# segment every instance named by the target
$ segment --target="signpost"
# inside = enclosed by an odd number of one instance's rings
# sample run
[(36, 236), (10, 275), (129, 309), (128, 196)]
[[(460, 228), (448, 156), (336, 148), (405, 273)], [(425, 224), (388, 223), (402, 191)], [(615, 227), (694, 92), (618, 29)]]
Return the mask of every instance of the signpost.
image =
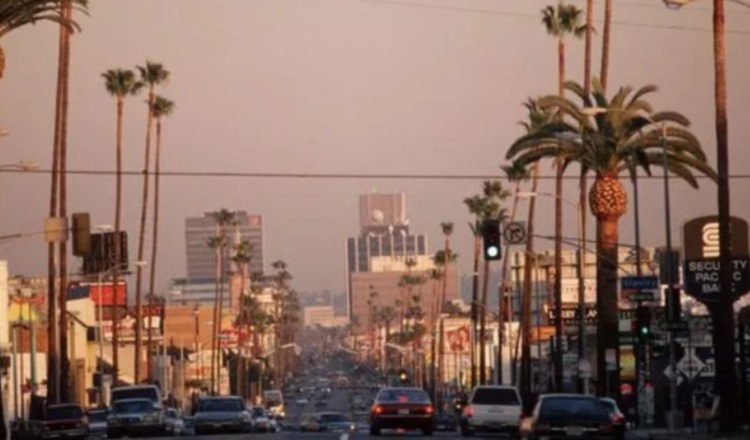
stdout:
[(508, 223), (503, 229), (503, 236), (507, 245), (518, 245), (525, 244), (527, 240), (527, 232), (525, 223), (517, 221)]
[[(686, 293), (705, 303), (714, 301), (720, 292), (720, 270), (718, 220), (717, 216), (706, 216), (687, 221), (683, 227), (683, 242), (685, 259), (684, 264), (684, 285)], [(748, 224), (745, 220), (735, 217), (731, 217), (730, 222), (732, 257), (732, 285), (733, 291), (742, 293), (750, 291), (750, 253), (748, 247)]]

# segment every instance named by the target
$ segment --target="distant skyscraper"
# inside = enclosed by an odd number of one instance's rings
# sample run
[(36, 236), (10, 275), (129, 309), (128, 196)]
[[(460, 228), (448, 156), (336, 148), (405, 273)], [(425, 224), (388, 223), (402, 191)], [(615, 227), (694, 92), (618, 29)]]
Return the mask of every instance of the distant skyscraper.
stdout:
[[(190, 283), (205, 281), (213, 281), (216, 275), (215, 260), (215, 251), (208, 246), (208, 240), (218, 235), (218, 226), (213, 213), (205, 213), (202, 217), (188, 217), (185, 222), (186, 252), (186, 277)], [(227, 227), (228, 249), (245, 240), (249, 242), (251, 258), (249, 264), (249, 273), (262, 272), (264, 267), (263, 252), (263, 238), (262, 217), (258, 215), (250, 215), (243, 211), (235, 211), (235, 216), (233, 224)], [(226, 274), (230, 271), (231, 260), (224, 258), (222, 273)]]

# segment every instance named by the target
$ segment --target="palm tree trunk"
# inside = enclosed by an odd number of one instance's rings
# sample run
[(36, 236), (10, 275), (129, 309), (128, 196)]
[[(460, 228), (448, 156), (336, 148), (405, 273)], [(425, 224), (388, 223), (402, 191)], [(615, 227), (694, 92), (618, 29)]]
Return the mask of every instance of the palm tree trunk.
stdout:
[(606, 92), (607, 88), (608, 78), (610, 47), (612, 12), (612, 0), (605, 0), (605, 12), (602, 42), (602, 51), (601, 66), (600, 79), (603, 90)]
[[(618, 218), (606, 217), (597, 219), (597, 368), (600, 391), (598, 395), (614, 396), (619, 392), (619, 364), (618, 327), (619, 323), (618, 312), (617, 281), (618, 259)], [(614, 364), (609, 362), (611, 371), (607, 371), (607, 357), (614, 358)]]
[[(521, 391), (524, 396), (531, 392), (531, 353), (530, 349), (531, 329), (531, 308), (532, 286), (532, 258), (534, 258), (534, 246), (533, 244), (536, 198), (532, 197), (529, 201), (527, 228), (527, 240), (524, 258), (524, 276), (522, 302), (522, 319), (521, 326), (522, 330), (521, 357), (521, 375), (520, 379)], [(532, 166), (532, 178), (531, 192), (536, 193), (538, 185), (538, 175), (539, 161)]]
[(733, 302), (738, 297), (733, 297), (731, 278), (731, 262), (730, 205), (728, 151), (728, 130), (725, 37), (725, 13), (723, 0), (714, 0), (713, 22), (714, 40), (715, 100), (715, 117), (717, 149), (718, 197), (721, 278), (721, 298), (710, 309), (714, 324), (712, 332), (716, 357), (716, 375), (719, 392), (721, 396), (719, 415), (721, 433), (729, 434), (738, 432), (741, 426), (741, 421), (743, 404), (740, 398), (737, 373), (734, 365), (735, 353), (734, 336), (735, 332)]
[(161, 121), (157, 120), (156, 127), (155, 161), (154, 172), (154, 189), (153, 212), (152, 237), (152, 247), (150, 267), (149, 294), (149, 313), (147, 326), (148, 330), (147, 335), (147, 347), (149, 347), (147, 358), (147, 375), (151, 378), (152, 370), (152, 357), (151, 353), (152, 341), (153, 310), (152, 305), (153, 292), (155, 291), (155, 285), (157, 261), (158, 243), (158, 233), (160, 192), (160, 162), (162, 126)]
[[(146, 140), (143, 173), (143, 180), (142, 201), (138, 244), (137, 259), (139, 261), (143, 260), (145, 251), (145, 241), (149, 186), (150, 150), (152, 126), (152, 114), (151, 109), (155, 97), (152, 84), (149, 89), (148, 104)], [(135, 354), (134, 358), (135, 366), (135, 379), (136, 383), (140, 383), (142, 375), (142, 352), (143, 348), (142, 333), (143, 326), (142, 285), (142, 281), (143, 271), (141, 266), (137, 266), (136, 271), (136, 303)], [(146, 355), (150, 360), (152, 347), (148, 346)], [(151, 377), (150, 369), (146, 372), (146, 376), (150, 381)], [(149, 298), (155, 292), (148, 292)], [(149, 327), (148, 331), (150, 334), (151, 330)]]
[(590, 94), (591, 81), (592, 59), (592, 47), (593, 25), (593, 0), (587, 0), (586, 5), (586, 20), (585, 43), (584, 66), (584, 90), (586, 95)]
[(472, 337), (470, 351), (471, 363), (470, 361), (471, 371), (470, 376), (472, 388), (477, 385), (476, 363), (477, 333), (477, 306), (479, 299), (479, 263), (481, 247), (480, 236), (475, 233), (474, 248), (474, 257), (472, 281), (471, 320), (472, 327), (471, 331)]
[[(554, 305), (557, 318), (555, 322), (555, 349), (553, 355), (553, 360), (555, 385), (557, 392), (562, 392), (563, 381), (562, 344), (563, 331), (562, 320), (562, 240), (563, 218), (562, 206), (563, 200), (563, 176), (562, 163), (558, 161), (555, 165), (556, 169), (555, 184), (555, 255), (554, 264), (555, 268), (554, 285)], [(565, 67), (566, 63), (566, 49), (564, 40), (561, 36), (558, 41), (559, 80), (558, 89), (560, 97), (564, 97), (566, 73)]]
[[(62, 88), (59, 148), (59, 184), (60, 196), (58, 209), (60, 218), (67, 218), (67, 180), (66, 176), (67, 164), (67, 134), (68, 96), (70, 61), (70, 32), (62, 26), (60, 36), (62, 40), (63, 53), (61, 74), (63, 79), (60, 83)], [(59, 288), (60, 328), (59, 333), (60, 365), (59, 394), (61, 402), (69, 402), (69, 382), (70, 366), (68, 352), (68, 331), (67, 298), (68, 281), (67, 276), (67, 242), (64, 240), (59, 243), (59, 265), (60, 283)], [(72, 13), (72, 5), (69, 0), (65, 0), (61, 5), (61, 14), (64, 18), (70, 20)]]
[(215, 257), (216, 264), (215, 273), (215, 295), (211, 341), (211, 358), (210, 365), (211, 369), (210, 374), (210, 389), (213, 396), (216, 392), (216, 372), (215, 368), (216, 360), (217, 338), (219, 325), (219, 313), (221, 273), (221, 250), (218, 244), (215, 249), (216, 254)]
[(124, 101), (122, 96), (117, 96), (117, 103), (116, 146), (116, 183), (114, 239), (114, 252), (115, 262), (112, 279), (115, 305), (112, 309), (112, 343), (113, 375), (113, 385), (117, 384), (119, 372), (119, 307), (118, 300), (119, 278), (119, 265), (121, 257), (121, 249), (122, 245), (121, 236), (121, 218), (122, 196), (122, 133)]
[(479, 349), (479, 378), (480, 384), (484, 385), (487, 381), (486, 370), (487, 366), (486, 351), (487, 333), (486, 329), (488, 309), (489, 279), (490, 277), (490, 262), (485, 259), (484, 266), (484, 273), (481, 299)]
[(224, 266), (225, 256), (223, 252), (225, 249), (227, 238), (226, 229), (222, 226), (222, 234), (220, 250), (220, 261), (221, 259), (219, 279), (220, 280), (219, 289), (219, 301), (217, 315), (218, 320), (216, 324), (217, 326), (215, 337), (217, 341), (216, 345), (217, 349), (216, 354), (216, 375), (219, 393), (221, 390), (221, 375), (222, 361), (223, 357), (221, 356), (222, 350), (221, 344), (219, 341), (219, 337), (222, 330), (223, 307), (224, 299)]

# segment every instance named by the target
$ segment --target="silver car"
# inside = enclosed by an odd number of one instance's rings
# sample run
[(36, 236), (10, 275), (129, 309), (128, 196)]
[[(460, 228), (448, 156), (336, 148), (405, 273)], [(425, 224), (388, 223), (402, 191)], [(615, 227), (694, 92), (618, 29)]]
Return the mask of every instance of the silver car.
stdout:
[(184, 422), (177, 409), (171, 408), (167, 408), (165, 413), (166, 421), (166, 425), (167, 433), (174, 436), (178, 436), (183, 435), (184, 429)]
[(119, 400), (113, 403), (110, 414), (107, 418), (107, 437), (116, 439), (125, 436), (147, 435), (160, 436), (166, 434), (166, 419), (162, 408), (156, 405), (149, 399), (137, 398), (139, 399), (125, 399)]
[(198, 402), (197, 410), (194, 415), (193, 420), (195, 433), (199, 435), (208, 433), (223, 432), (239, 432), (243, 433), (252, 431), (252, 420), (251, 415), (247, 410), (243, 401), (240, 397), (234, 396), (213, 396), (201, 398)]

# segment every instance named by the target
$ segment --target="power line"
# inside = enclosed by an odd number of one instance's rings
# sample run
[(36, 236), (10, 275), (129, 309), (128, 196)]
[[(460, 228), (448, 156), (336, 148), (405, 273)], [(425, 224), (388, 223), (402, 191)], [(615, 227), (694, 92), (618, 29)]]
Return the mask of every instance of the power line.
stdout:
[[(444, 174), (434, 173), (428, 174), (406, 173), (345, 173), (335, 172), (323, 173), (301, 172), (241, 172), (219, 171), (160, 171), (160, 177), (214, 178), (250, 178), (269, 179), (273, 178), (284, 179), (348, 179), (352, 180), (373, 179), (432, 180), (478, 180), (501, 179), (506, 178), (501, 173), (495, 174)], [(113, 176), (117, 174), (114, 170), (94, 169), (89, 170), (79, 169), (68, 169), (66, 175), (93, 176)], [(6, 173), (21, 174), (52, 174), (50, 169), (38, 169), (36, 170), (0, 170), (0, 174)], [(123, 176), (144, 176), (144, 171), (125, 170), (121, 172)], [(729, 179), (750, 179), (750, 174), (730, 174)], [(662, 176), (638, 176), (638, 180), (662, 179)], [(556, 176), (551, 175), (539, 175), (538, 178), (544, 180), (553, 180)], [(568, 175), (562, 177), (567, 180), (578, 180), (579, 176)], [(696, 179), (703, 180), (708, 179), (708, 176), (696, 175)], [(148, 174), (152, 176), (156, 173), (150, 172)], [(630, 179), (623, 176), (623, 180)]]
[[(501, 16), (513, 18), (531, 19), (539, 21), (541, 17), (537, 14), (532, 14), (491, 9), (466, 7), (443, 5), (420, 3), (408, 0), (343, 0), (343, 1), (367, 3), (406, 7), (421, 9), (443, 10), (450, 12), (479, 14)], [(621, 26), (630, 27), (660, 29), (710, 33), (713, 29), (678, 25), (651, 24), (618, 20), (613, 20), (611, 24)], [(750, 35), (750, 31), (734, 30), (727, 30), (726, 34)]]

